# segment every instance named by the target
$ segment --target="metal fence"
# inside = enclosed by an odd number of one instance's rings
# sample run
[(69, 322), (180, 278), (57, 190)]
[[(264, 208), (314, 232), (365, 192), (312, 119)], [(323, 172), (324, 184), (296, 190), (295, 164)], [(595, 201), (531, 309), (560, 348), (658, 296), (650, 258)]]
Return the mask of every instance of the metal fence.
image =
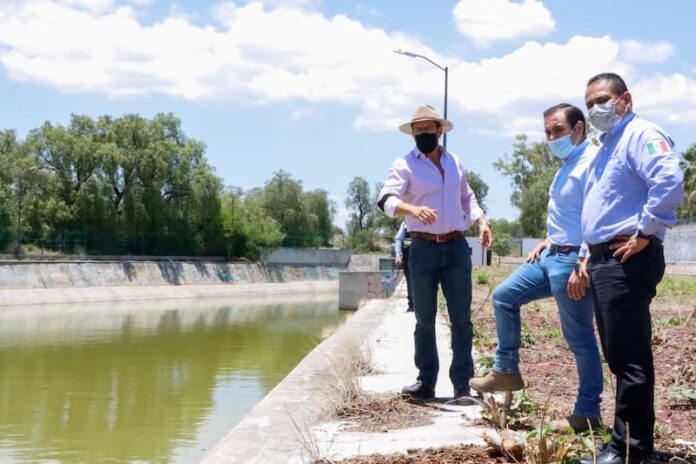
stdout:
[(140, 255), (163, 256), (195, 256), (200, 254), (202, 250), (202, 245), (196, 238), (189, 235), (168, 233), (144, 234), (103, 234), (88, 232), (72, 231), (50, 232), (23, 232), (19, 234), (21, 246), (18, 246), (17, 232), (13, 230), (0, 230), (0, 252), (21, 256), (80, 255)]

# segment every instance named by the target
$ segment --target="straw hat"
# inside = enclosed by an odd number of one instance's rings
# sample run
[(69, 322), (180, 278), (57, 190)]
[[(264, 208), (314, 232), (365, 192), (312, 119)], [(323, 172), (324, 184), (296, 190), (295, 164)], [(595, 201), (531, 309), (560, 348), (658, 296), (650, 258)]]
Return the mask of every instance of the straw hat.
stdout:
[(436, 121), (440, 123), (444, 133), (448, 132), (453, 129), (453, 124), (449, 121), (440, 117), (437, 111), (433, 106), (425, 105), (426, 106), (421, 106), (416, 109), (411, 120), (399, 126), (399, 130), (407, 134), (412, 135), (412, 124), (416, 122), (425, 121)]

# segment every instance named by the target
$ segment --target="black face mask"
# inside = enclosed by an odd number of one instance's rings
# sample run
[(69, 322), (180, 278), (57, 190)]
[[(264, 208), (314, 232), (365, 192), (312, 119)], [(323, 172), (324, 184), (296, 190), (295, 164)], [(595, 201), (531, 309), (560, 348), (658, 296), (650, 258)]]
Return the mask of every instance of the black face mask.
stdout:
[(438, 145), (438, 137), (436, 133), (424, 133), (415, 136), (416, 146), (422, 153), (426, 154), (432, 152)]

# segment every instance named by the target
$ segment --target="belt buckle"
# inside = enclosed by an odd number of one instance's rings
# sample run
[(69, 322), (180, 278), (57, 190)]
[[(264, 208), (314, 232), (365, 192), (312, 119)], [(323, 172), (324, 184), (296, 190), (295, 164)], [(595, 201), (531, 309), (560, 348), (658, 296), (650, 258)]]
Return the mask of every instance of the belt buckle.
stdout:
[(436, 237), (436, 243), (443, 243), (447, 241), (446, 239), (447, 235), (448, 234), (437, 234)]

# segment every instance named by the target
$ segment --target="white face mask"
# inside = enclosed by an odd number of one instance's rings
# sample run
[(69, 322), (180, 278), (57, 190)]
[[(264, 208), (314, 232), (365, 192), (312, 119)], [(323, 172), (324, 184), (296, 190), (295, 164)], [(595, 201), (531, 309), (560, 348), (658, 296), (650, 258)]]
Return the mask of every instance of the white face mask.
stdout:
[[(614, 102), (609, 101), (605, 103), (592, 105), (588, 112), (588, 117), (592, 125), (601, 132), (607, 132), (610, 130), (620, 122), (623, 116), (616, 114), (616, 105), (623, 95)], [(628, 110), (628, 105), (624, 113)]]

